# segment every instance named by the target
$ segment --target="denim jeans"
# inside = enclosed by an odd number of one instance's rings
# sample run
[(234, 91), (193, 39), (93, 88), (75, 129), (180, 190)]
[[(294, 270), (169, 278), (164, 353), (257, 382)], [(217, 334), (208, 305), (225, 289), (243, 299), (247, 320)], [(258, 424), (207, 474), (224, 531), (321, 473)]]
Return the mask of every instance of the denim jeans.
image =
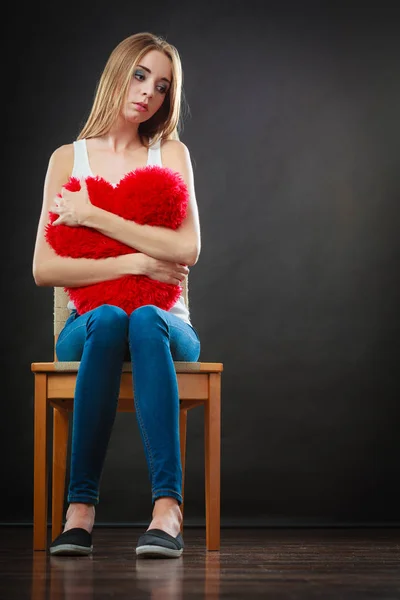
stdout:
[(182, 503), (182, 471), (180, 457), (179, 428), (179, 398), (176, 374), (173, 361), (197, 361), (200, 353), (200, 342), (196, 330), (180, 318), (153, 305), (146, 305), (136, 309), (130, 316), (118, 307), (106, 304), (82, 315), (73, 310), (58, 338), (56, 352), (59, 361), (81, 361), (76, 382), (72, 428), (72, 443), (68, 502), (98, 504), (100, 479), (110, 437), (116, 414), (123, 361), (131, 360), (135, 409), (149, 471), (153, 504), (158, 497), (169, 496)]

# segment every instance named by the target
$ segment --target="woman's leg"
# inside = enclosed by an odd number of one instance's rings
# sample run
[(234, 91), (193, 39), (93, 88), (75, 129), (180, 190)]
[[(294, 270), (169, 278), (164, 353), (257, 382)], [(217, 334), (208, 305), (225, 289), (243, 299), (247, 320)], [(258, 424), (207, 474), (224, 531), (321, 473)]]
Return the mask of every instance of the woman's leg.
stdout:
[(65, 531), (73, 527), (83, 527), (90, 531), (93, 526), (94, 516), (94, 506), (99, 502), (99, 484), (110, 436), (116, 413), (123, 360), (127, 345), (128, 323), (128, 315), (120, 308), (110, 305), (103, 305), (80, 316), (73, 313), (68, 320), (58, 339), (56, 350), (58, 361), (81, 361), (77, 378), (74, 402), (70, 475), (68, 494), (69, 506)]
[(136, 414), (144, 446), (146, 458), (149, 470), (154, 508), (151, 528), (157, 527), (166, 531), (172, 535), (178, 535), (180, 524), (179, 519), (181, 502), (182, 472), (180, 456), (179, 427), (179, 396), (174, 361), (197, 361), (200, 353), (200, 342), (197, 334), (193, 328), (178, 317), (153, 305), (146, 305), (132, 312), (129, 323), (129, 344), (132, 362)]

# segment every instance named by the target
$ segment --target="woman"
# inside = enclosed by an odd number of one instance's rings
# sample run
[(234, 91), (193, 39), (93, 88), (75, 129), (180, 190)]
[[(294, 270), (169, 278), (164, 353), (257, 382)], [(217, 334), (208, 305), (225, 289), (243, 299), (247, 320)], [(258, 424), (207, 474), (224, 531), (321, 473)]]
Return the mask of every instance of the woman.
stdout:
[[(188, 267), (196, 264), (200, 250), (200, 230), (190, 158), (187, 147), (179, 141), (177, 131), (181, 107), (182, 71), (178, 50), (161, 38), (147, 32), (133, 35), (122, 41), (111, 53), (100, 79), (90, 115), (76, 142), (56, 148), (50, 159), (44, 186), (44, 196), (33, 261), (33, 272), (36, 285), (75, 287), (118, 278), (128, 274), (141, 274), (162, 282), (180, 285), (188, 275)], [(90, 554), (96, 505), (99, 501), (99, 483), (109, 440), (116, 413), (122, 364), (130, 356), (132, 363), (136, 413), (149, 469), (153, 507), (152, 520), (147, 531), (139, 538), (136, 550), (137, 555), (177, 557), (183, 553), (183, 542), (180, 532), (182, 517), (180, 509), (182, 476), (179, 442), (179, 401), (174, 361), (197, 361), (200, 353), (200, 340), (190, 321), (189, 313), (182, 296), (168, 312), (152, 305), (141, 306), (130, 315), (116, 306), (103, 305), (80, 316), (70, 301), (71, 313), (57, 341), (56, 352), (59, 361), (81, 361), (75, 392), (68, 506), (63, 533), (50, 545), (51, 554)], [(93, 206), (90, 202), (85, 184), (78, 192), (63, 190), (61, 199), (57, 194), (70, 177), (100, 176), (115, 185), (129, 172), (148, 164), (160, 164), (182, 174), (190, 195), (186, 218), (177, 230), (138, 224)], [(59, 215), (53, 225), (88, 226), (139, 251), (114, 258), (95, 259), (59, 257), (43, 238), (49, 210)]]

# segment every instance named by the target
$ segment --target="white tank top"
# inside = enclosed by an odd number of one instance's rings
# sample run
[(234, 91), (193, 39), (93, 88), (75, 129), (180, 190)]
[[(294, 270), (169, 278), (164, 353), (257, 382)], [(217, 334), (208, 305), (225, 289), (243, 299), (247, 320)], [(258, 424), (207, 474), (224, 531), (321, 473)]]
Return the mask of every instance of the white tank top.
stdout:
[[(72, 172), (72, 176), (79, 179), (82, 177), (94, 176), (90, 166), (86, 143), (86, 138), (73, 142), (74, 152), (74, 163)], [(183, 297), (182, 295), (169, 311), (170, 313), (175, 315), (191, 325), (189, 313)], [(160, 141), (149, 147), (148, 152), (147, 166), (152, 165), (162, 166)], [(71, 301), (69, 301), (67, 307), (71, 310), (75, 309), (75, 304)], [(118, 183), (112, 183), (113, 187)]]

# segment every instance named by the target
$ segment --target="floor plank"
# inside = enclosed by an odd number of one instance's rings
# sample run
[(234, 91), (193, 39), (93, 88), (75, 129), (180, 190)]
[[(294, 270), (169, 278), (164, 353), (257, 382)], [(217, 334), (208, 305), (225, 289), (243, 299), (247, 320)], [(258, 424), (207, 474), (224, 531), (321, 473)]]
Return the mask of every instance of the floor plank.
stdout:
[(232, 600), (263, 598), (277, 600), (284, 599), (365, 600), (369, 599), (390, 600), (400, 599), (400, 529), (221, 529), (221, 551), (208, 553), (205, 549), (205, 530), (186, 528), (184, 536), (186, 548), (180, 559), (137, 559), (134, 551), (136, 541), (142, 530), (127, 528), (96, 528), (93, 534), (94, 552), (91, 557), (50, 557), (46, 552), (32, 552), (32, 530), (28, 528), (5, 528), (0, 528), (0, 600), (26, 599), (37, 600), (100, 600), (108, 598), (119, 599), (125, 598), (163, 600), (228, 598)]

